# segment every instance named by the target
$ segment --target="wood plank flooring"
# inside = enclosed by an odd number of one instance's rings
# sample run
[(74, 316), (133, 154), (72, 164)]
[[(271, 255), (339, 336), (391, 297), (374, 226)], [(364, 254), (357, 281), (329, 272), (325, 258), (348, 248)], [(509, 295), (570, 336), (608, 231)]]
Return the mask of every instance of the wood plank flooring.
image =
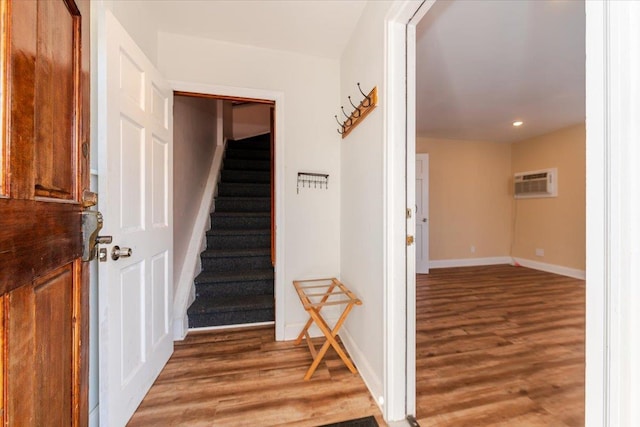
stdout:
[[(385, 426), (381, 413), (359, 375), (350, 373), (332, 347), (310, 380), (305, 382), (303, 378), (313, 359), (305, 343), (295, 346), (290, 342), (274, 342), (273, 326), (253, 328), (208, 332), (190, 333), (184, 341), (176, 343), (175, 352), (130, 421), (129, 426), (249, 426), (253, 427), (282, 426), (315, 426), (373, 415), (381, 426)], [(316, 346), (322, 345), (324, 339), (314, 339)]]
[[(582, 426), (584, 417), (584, 335), (585, 295), (583, 281), (523, 268), (506, 265), (432, 270), (431, 275), (419, 275), (417, 289), (417, 414), (421, 427), (550, 426)], [(189, 334), (185, 341), (177, 343), (174, 354), (130, 422), (129, 426), (314, 426), (372, 415), (384, 426), (380, 411), (359, 376), (351, 374), (331, 348), (310, 382), (301, 380), (312, 360), (306, 345), (293, 346), (292, 342), (274, 342), (273, 327), (254, 328)]]
[(584, 426), (584, 368), (585, 290), (583, 281), (520, 267), (504, 266), (435, 269), (428, 275), (417, 275), (417, 417), (421, 426), (447, 427), (452, 426)]

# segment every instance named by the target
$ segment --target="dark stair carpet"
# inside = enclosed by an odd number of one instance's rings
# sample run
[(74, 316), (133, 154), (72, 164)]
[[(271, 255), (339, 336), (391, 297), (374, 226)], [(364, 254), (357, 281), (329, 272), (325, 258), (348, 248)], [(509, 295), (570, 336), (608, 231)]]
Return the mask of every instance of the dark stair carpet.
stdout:
[(211, 215), (211, 228), (207, 233), (207, 249), (201, 253), (203, 271), (195, 278), (196, 300), (188, 310), (189, 328), (265, 322), (274, 320), (274, 271), (271, 263), (270, 136), (268, 134), (239, 141), (228, 141), (215, 202), (215, 211)]

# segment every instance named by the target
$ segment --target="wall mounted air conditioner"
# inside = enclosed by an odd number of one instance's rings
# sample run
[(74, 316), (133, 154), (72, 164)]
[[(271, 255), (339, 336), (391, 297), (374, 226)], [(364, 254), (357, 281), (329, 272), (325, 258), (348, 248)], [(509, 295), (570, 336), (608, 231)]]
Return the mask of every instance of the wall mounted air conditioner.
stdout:
[(514, 176), (514, 198), (530, 198), (557, 197), (558, 187), (557, 167), (548, 169), (517, 173)]

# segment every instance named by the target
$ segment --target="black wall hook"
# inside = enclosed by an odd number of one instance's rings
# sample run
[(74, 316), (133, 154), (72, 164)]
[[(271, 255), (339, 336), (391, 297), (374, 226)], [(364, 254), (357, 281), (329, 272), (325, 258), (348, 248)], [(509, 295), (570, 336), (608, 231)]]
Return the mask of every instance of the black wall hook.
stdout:
[(344, 123), (345, 126), (351, 126), (353, 122), (351, 116), (347, 115), (345, 111), (343, 106), (341, 106), (341, 109), (343, 114), (347, 119)]
[(344, 132), (344, 123), (340, 122), (337, 116), (338, 115), (334, 115), (336, 121), (340, 126), (342, 130), (342, 131), (339, 129), (337, 130), (339, 134), (343, 134)]
[(362, 105), (364, 107), (369, 107), (371, 104), (371, 99), (368, 95), (363, 92), (360, 86), (360, 84), (358, 81), (357, 86), (358, 88), (363, 97), (365, 97), (367, 100), (367, 104), (365, 105), (363, 100)]
[[(361, 112), (358, 106), (354, 105), (352, 101), (350, 96), (348, 96), (348, 99), (353, 108), (355, 109), (353, 113), (352, 114), (357, 118), (359, 118), (361, 114)], [(356, 116), (356, 112), (357, 110), (357, 114)]]

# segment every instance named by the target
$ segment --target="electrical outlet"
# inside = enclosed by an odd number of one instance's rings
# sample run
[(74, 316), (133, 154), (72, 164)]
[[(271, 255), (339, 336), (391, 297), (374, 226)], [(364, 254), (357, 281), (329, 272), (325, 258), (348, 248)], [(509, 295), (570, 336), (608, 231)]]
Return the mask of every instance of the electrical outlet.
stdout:
[(544, 249), (540, 248), (537, 248), (535, 251), (535, 255), (541, 257), (545, 256), (544, 255)]
[(476, 247), (473, 245), (470, 246), (470, 251), (471, 253), (475, 253), (476, 251)]

